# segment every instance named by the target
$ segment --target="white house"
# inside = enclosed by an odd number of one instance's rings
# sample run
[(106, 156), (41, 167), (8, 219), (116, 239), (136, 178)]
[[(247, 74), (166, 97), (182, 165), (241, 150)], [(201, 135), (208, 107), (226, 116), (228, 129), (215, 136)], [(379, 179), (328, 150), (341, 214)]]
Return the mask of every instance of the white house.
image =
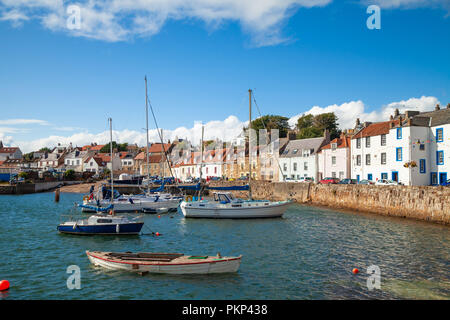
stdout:
[(317, 153), (320, 149), (322, 147), (330, 142), (329, 132), (325, 131), (324, 137), (304, 139), (294, 140), (289, 141), (279, 159), (279, 163), (281, 167), (282, 175), (279, 176), (279, 181), (283, 181), (287, 178), (297, 180), (303, 177), (309, 177), (313, 178), (315, 183), (319, 180), (318, 167), (319, 169)]
[(4, 161), (8, 159), (22, 159), (22, 153), (19, 147), (4, 147), (2, 142), (0, 140), (0, 161)]
[(72, 169), (73, 170), (77, 172), (83, 172), (83, 166), (84, 162), (89, 156), (89, 155), (88, 151), (81, 151), (77, 149), (75, 149), (75, 150), (65, 155), (64, 159), (64, 163), (66, 170)]
[(107, 167), (107, 163), (102, 160), (103, 159), (99, 157), (95, 157), (89, 156), (84, 162), (83, 168), (83, 172), (90, 172), (99, 173), (103, 172), (106, 167)]
[(407, 111), (403, 114), (399, 114), (398, 109), (389, 121), (374, 123), (367, 123), (363, 126), (357, 127), (351, 143), (352, 156), (351, 165), (352, 177), (358, 180), (366, 179), (375, 181), (379, 179), (391, 179), (407, 185), (432, 185), (445, 184), (448, 179), (448, 174), (450, 170), (450, 140), (449, 136), (450, 124), (450, 103), (444, 110), (437, 105), (435, 111), (427, 112)]
[(351, 176), (351, 138), (342, 134), (339, 138), (335, 138), (328, 144), (322, 147), (318, 153), (319, 180), (328, 177), (343, 179), (350, 178)]

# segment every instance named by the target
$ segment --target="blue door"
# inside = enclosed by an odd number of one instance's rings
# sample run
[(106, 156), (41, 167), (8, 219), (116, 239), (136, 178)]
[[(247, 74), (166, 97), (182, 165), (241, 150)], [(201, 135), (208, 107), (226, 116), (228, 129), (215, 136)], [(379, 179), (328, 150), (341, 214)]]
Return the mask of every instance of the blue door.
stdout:
[(381, 179), (383, 179), (387, 180), (388, 178), (388, 174), (386, 173), (381, 173)]
[(446, 185), (447, 177), (447, 173), (439, 173), (439, 184), (442, 185)]
[(361, 181), (360, 180), (360, 175), (357, 175), (356, 178), (357, 178), (357, 182)]
[(436, 172), (432, 172), (431, 175), (431, 185), (438, 185), (438, 181), (437, 174)]
[(368, 174), (368, 180), (371, 181), (373, 177), (372, 174)]
[(392, 179), (393, 181), (397, 181), (398, 183), (398, 172), (397, 171), (393, 171), (392, 174)]

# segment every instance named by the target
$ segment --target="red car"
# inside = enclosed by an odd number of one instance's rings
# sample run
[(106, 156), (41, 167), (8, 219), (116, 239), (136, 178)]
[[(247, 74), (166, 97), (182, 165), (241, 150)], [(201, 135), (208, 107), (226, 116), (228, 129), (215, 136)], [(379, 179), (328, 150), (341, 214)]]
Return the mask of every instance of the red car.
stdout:
[(319, 181), (319, 184), (337, 184), (340, 180), (337, 178), (327, 177)]

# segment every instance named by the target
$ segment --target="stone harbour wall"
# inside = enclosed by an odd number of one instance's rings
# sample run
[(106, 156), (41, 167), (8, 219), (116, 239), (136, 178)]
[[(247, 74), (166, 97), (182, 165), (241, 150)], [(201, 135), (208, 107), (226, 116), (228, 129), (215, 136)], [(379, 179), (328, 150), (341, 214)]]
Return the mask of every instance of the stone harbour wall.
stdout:
[[(254, 199), (262, 199), (281, 200), (292, 199), (298, 203), (325, 206), (333, 208), (373, 213), (390, 216), (404, 217), (450, 225), (450, 187), (418, 186), (386, 186), (364, 185), (321, 185), (309, 183), (300, 183), (257, 181), (252, 181), (252, 195)], [(218, 181), (209, 184), (219, 186), (241, 185), (246, 183), (232, 181), (234, 182)], [(244, 198), (248, 197), (248, 192), (236, 192), (236, 196)]]

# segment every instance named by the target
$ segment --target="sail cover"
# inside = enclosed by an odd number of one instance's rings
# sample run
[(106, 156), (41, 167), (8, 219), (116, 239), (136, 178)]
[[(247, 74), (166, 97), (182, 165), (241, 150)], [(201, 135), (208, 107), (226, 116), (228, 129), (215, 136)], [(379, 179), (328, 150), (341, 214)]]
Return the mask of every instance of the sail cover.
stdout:
[(151, 193), (156, 192), (162, 192), (164, 189), (165, 182), (164, 180), (160, 187), (153, 189), (150, 190)]
[(200, 183), (199, 183), (195, 185), (181, 186), (183, 185), (181, 185), (177, 187), (181, 189), (192, 190), (200, 190), (201, 188), (201, 187)]

